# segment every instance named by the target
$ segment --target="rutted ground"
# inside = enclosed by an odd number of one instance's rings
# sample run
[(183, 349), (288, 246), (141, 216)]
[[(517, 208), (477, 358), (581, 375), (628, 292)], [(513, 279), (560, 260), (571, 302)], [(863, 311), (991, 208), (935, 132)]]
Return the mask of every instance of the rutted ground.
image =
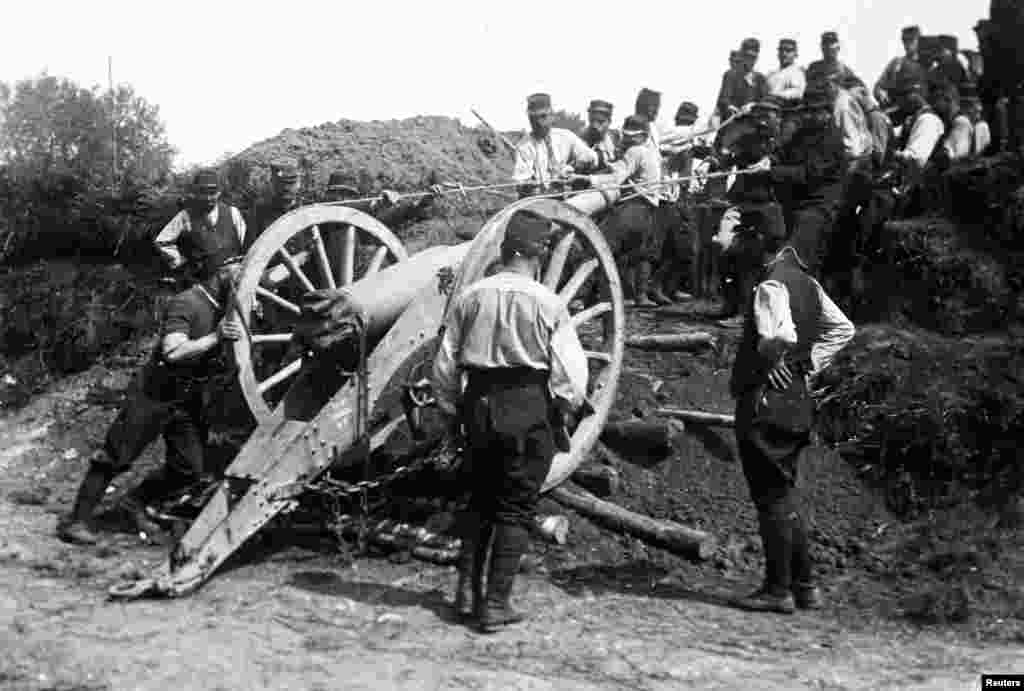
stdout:
[[(542, 565), (522, 578), (516, 594), (535, 617), (519, 628), (485, 638), (448, 621), (445, 607), (453, 571), (420, 563), (394, 564), (382, 559), (362, 559), (350, 565), (329, 550), (270, 542), (219, 574), (197, 593), (185, 599), (114, 603), (105, 601), (105, 589), (121, 575), (147, 571), (164, 556), (160, 548), (140, 547), (133, 536), (111, 534), (109, 544), (95, 549), (73, 549), (52, 537), (56, 515), (70, 503), (88, 447), (99, 439), (115, 410), (97, 404), (103, 392), (125, 387), (127, 371), (99, 367), (67, 380), (0, 423), (0, 633), (0, 687), (15, 689), (253, 689), (270, 688), (665, 689), (810, 688), (975, 689), (981, 672), (1024, 672), (1020, 643), (1007, 636), (988, 636), (986, 644), (970, 629), (919, 629), (886, 615), (886, 602), (903, 583), (871, 577), (873, 564), (885, 572), (881, 538), (891, 520), (835, 459), (821, 455), (808, 473), (818, 515), (819, 554), (833, 604), (825, 612), (784, 617), (743, 613), (725, 606), (724, 597), (755, 584), (758, 563), (737, 463), (729, 461), (731, 441), (726, 435), (681, 440), (676, 456), (648, 470), (627, 468), (623, 503), (713, 530), (724, 542), (715, 563), (697, 567), (600, 530), (577, 516), (567, 548), (546, 550)], [(724, 411), (727, 352), (696, 357), (629, 356), (618, 409), (623, 413), (663, 400)], [(644, 318), (633, 325), (646, 330), (653, 325)]]

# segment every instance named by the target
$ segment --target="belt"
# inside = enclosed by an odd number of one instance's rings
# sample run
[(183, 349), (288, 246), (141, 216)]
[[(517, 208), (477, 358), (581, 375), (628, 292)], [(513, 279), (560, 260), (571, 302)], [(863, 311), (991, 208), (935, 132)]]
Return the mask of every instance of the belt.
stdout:
[(540, 370), (529, 367), (519, 366), (520, 367), (467, 368), (468, 380), (466, 394), (477, 394), (484, 395), (488, 393), (500, 390), (529, 388), (536, 386), (546, 387), (549, 379), (549, 372), (545, 370)]

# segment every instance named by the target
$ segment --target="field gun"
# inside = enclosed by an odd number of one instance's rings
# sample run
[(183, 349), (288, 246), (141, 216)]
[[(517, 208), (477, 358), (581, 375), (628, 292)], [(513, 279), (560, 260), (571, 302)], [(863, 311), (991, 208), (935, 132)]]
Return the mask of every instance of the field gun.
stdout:
[[(509, 217), (524, 208), (550, 220), (553, 245), (541, 279), (568, 304), (590, 362), (589, 411), (572, 432), (570, 450), (555, 457), (543, 489), (550, 490), (569, 477), (597, 441), (614, 400), (623, 357), (625, 338), (623, 296), (612, 253), (591, 216), (615, 202), (619, 192), (590, 190), (563, 201), (539, 196), (512, 203), (487, 221), (472, 240), (458, 245), (429, 247), (410, 257), (391, 230), (363, 212), (339, 205), (319, 204), (298, 208), (282, 216), (261, 235), (247, 254), (236, 293), (237, 310), (248, 334), (234, 345), (240, 386), (258, 424), (191, 525), (172, 550), (167, 560), (150, 578), (119, 584), (109, 591), (112, 597), (130, 598), (146, 595), (183, 596), (199, 588), (231, 554), (275, 516), (296, 508), (300, 495), (327, 470), (357, 466), (401, 428), (416, 424), (415, 410), (431, 402), (425, 385), (450, 297), (484, 276), (495, 263)], [(316, 289), (328, 289), (336, 312), (347, 316), (332, 336), (332, 348), (315, 352), (295, 345), (302, 296)], [(579, 300), (586, 288), (591, 300)]]

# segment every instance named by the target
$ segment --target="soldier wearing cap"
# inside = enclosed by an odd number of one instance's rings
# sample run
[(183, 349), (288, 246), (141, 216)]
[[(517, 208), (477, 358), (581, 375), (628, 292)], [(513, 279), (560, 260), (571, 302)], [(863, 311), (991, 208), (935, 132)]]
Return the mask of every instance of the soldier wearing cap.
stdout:
[(782, 107), (792, 107), (798, 105), (803, 97), (806, 86), (806, 75), (803, 67), (797, 64), (798, 50), (796, 41), (791, 38), (784, 38), (779, 41), (778, 49), (779, 69), (769, 74), (766, 78), (766, 90), (768, 95), (782, 99)]
[[(439, 407), (466, 430), (472, 491), (468, 510), (459, 517), (462, 546), (454, 607), (459, 616), (473, 619), (485, 633), (521, 621), (525, 617), (509, 605), (520, 558), (529, 547), (531, 527), (539, 495), (557, 450), (567, 451), (564, 436), (560, 441), (553, 433), (552, 419), (558, 427), (584, 403), (588, 378), (586, 357), (567, 310), (555, 293), (538, 282), (549, 244), (550, 222), (522, 209), (510, 217), (501, 247), (501, 265), (495, 273), (465, 288), (455, 299), (444, 320), (445, 328), (432, 373)], [(489, 550), (490, 566), (484, 574)]]
[(158, 234), (154, 241), (157, 249), (169, 269), (190, 272), (201, 280), (210, 277), (215, 268), (228, 258), (243, 254), (246, 241), (246, 225), (239, 210), (221, 201), (217, 173), (213, 170), (204, 170), (195, 174), (190, 184), (184, 209), (177, 213)]
[(588, 124), (580, 135), (584, 142), (593, 149), (600, 159), (595, 170), (605, 170), (609, 164), (617, 159), (621, 136), (618, 131), (610, 127), (613, 110), (613, 106), (610, 102), (602, 100), (591, 100), (588, 109)]
[(961, 111), (970, 121), (973, 127), (973, 134), (970, 155), (982, 155), (986, 153), (992, 141), (988, 123), (984, 120), (982, 107), (977, 88), (972, 82), (962, 86), (960, 90)]
[(231, 314), (229, 304), (234, 285), (240, 273), (241, 257), (233, 257), (207, 272), (207, 279), (173, 296), (165, 308), (160, 337), (149, 360), (136, 377), (127, 399), (107, 433), (104, 448), (93, 453), (70, 515), (59, 521), (58, 536), (65, 541), (81, 544), (96, 544), (98, 536), (90, 524), (95, 510), (113, 478), (129, 469), (150, 444), (162, 435), (166, 446), (166, 462), (129, 493), (124, 501), (139, 531), (156, 536), (160, 529), (147, 518), (145, 507), (151, 502), (197, 483), (210, 469), (206, 467), (205, 450), (209, 425), (209, 397), (216, 378), (227, 367), (222, 357), (226, 343), (243, 337), (243, 328)]
[(759, 55), (760, 44), (757, 39), (747, 38), (742, 42), (739, 54), (737, 69), (726, 72), (723, 78), (716, 104), (716, 115), (722, 120), (729, 118), (750, 104), (760, 101), (767, 94), (767, 87), (764, 76), (754, 69)]
[(813, 62), (808, 66), (806, 74), (808, 86), (813, 82), (824, 81), (829, 81), (837, 85), (844, 82), (854, 82), (863, 85), (863, 81), (844, 63), (839, 58), (841, 46), (838, 36), (835, 31), (825, 31), (821, 37), (821, 45), (822, 59)]
[(791, 219), (791, 226), (788, 230), (789, 241), (806, 263), (810, 274), (819, 278), (823, 262), (829, 251), (829, 244), (837, 215), (846, 165), (843, 137), (834, 120), (833, 113), (834, 89), (827, 83), (810, 84), (804, 96), (804, 107), (799, 127), (790, 140), (782, 144), (771, 157), (770, 174), (779, 196), (789, 205), (786, 216)]
[(920, 63), (919, 47), (921, 32), (917, 25), (913, 25), (902, 28), (901, 37), (904, 48), (904, 55), (893, 58), (886, 66), (874, 87), (874, 95), (878, 102), (884, 106), (894, 103), (894, 96), (890, 93), (894, 87), (909, 80), (918, 80), (923, 78), (925, 73), (924, 67)]
[[(344, 205), (360, 210), (373, 216), (393, 230), (428, 218), (436, 197), (443, 192), (440, 185), (432, 183), (427, 194), (410, 199), (403, 199), (399, 193), (393, 190), (386, 189), (374, 198), (358, 200), (362, 197), (371, 197), (370, 193), (361, 192), (352, 176), (343, 170), (337, 170), (330, 173), (323, 197), (324, 201), (334, 203), (344, 202)], [(431, 172), (430, 180), (437, 176)]]
[(637, 114), (626, 117), (622, 130), (623, 153), (621, 159), (612, 164), (610, 173), (587, 176), (586, 180), (593, 186), (618, 186), (628, 183), (637, 185), (634, 191), (623, 191), (624, 200), (613, 208), (600, 224), (602, 230), (628, 283), (631, 275), (636, 307), (649, 307), (655, 304), (651, 294), (654, 287), (651, 282), (653, 265), (660, 258), (665, 232), (665, 212), (661, 205), (671, 203), (666, 201), (658, 184), (663, 178), (663, 165), (660, 153), (650, 145), (650, 124), (644, 116)]
[(926, 85), (919, 81), (914, 81), (900, 89), (899, 112), (903, 117), (894, 157), (903, 170), (905, 187), (909, 190), (919, 183), (923, 173), (931, 162), (936, 151), (940, 145), (946, 128), (940, 116), (935, 113), (926, 99)]
[[(680, 291), (684, 281), (690, 283), (690, 291), (694, 289), (696, 280), (692, 273), (694, 261), (699, 252), (695, 235), (695, 211), (691, 188), (695, 188), (694, 181), (681, 181), (676, 188), (675, 206), (665, 205), (665, 239), (659, 267), (652, 280), (651, 297), (656, 302), (668, 302), (689, 299), (693, 294)], [(706, 152), (707, 148), (701, 140), (701, 133), (696, 125), (699, 114), (698, 105), (685, 100), (676, 110), (674, 127), (666, 128), (660, 132), (661, 139), (660, 147), (663, 158), (666, 180), (692, 177), (695, 157), (703, 157), (700, 152)]]
[(576, 134), (566, 129), (551, 127), (553, 114), (550, 95), (543, 93), (536, 93), (527, 98), (527, 113), (531, 130), (517, 145), (517, 157), (512, 178), (519, 184), (519, 193), (521, 197), (539, 193), (560, 192), (565, 191), (567, 177), (575, 172), (584, 172), (594, 169), (599, 163), (598, 155)]
[(720, 324), (726, 327), (739, 327), (742, 322), (741, 308), (744, 297), (751, 290), (759, 259), (749, 250), (759, 235), (785, 228), (783, 213), (768, 167), (768, 156), (775, 150), (780, 133), (780, 107), (776, 101), (765, 99), (756, 103), (735, 125), (746, 130), (730, 147), (732, 153), (727, 160), (718, 162), (725, 168), (735, 166), (750, 171), (737, 177), (725, 196), (729, 206), (723, 213), (712, 243), (720, 253), (720, 271), (724, 280), (723, 291), (725, 302)]

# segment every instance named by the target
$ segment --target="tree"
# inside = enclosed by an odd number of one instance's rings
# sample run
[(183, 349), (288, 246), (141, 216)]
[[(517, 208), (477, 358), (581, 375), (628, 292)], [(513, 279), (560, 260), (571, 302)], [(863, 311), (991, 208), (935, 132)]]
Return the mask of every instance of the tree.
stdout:
[(581, 115), (561, 109), (552, 112), (552, 126), (554, 127), (567, 129), (578, 134), (587, 125)]
[[(35, 179), (52, 175), (71, 175), (88, 188), (99, 188), (103, 183), (160, 184), (170, 172), (174, 151), (166, 141), (164, 126), (157, 108), (135, 94), (130, 86), (122, 85), (111, 91), (100, 92), (99, 88), (85, 89), (70, 80), (45, 74), (18, 82), (4, 102), (0, 133), (0, 153), (7, 162), (14, 178)], [(115, 136), (117, 157), (117, 175), (115, 180)]]

